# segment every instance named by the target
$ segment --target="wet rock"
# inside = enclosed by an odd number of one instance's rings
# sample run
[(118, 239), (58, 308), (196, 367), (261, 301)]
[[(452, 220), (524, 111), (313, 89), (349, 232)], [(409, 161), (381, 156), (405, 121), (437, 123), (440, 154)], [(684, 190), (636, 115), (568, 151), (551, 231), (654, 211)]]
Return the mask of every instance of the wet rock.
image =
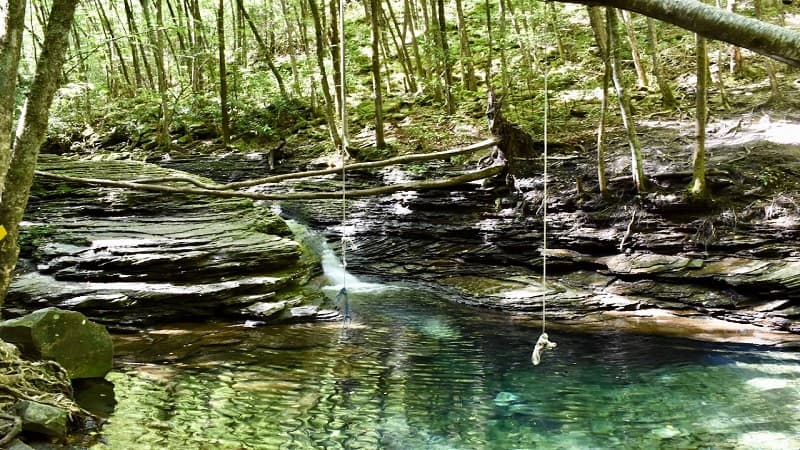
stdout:
[(6, 450), (33, 450), (33, 448), (22, 441), (18, 439), (14, 439), (6, 448)]
[(113, 346), (110, 336), (104, 327), (90, 321), (81, 312), (67, 311), (51, 307), (37, 311), (25, 316), (0, 322), (0, 338), (18, 347), (24, 355), (34, 359), (49, 359), (57, 362), (66, 369), (70, 378), (102, 378), (112, 369)]
[(28, 431), (56, 437), (64, 437), (67, 431), (68, 411), (60, 408), (49, 405), (28, 400), (20, 400), (16, 406), (16, 414), (22, 418), (24, 431)]
[[(47, 305), (79, 311), (99, 322), (117, 326), (138, 326), (169, 320), (202, 319), (223, 316), (240, 317), (248, 305), (269, 302), (276, 292), (301, 285), (319, 271), (319, 261), (291, 237), (291, 232), (284, 221), (266, 208), (256, 208), (250, 200), (220, 199), (181, 194), (168, 195), (121, 189), (93, 188), (42, 179), (33, 187), (38, 196), (29, 205), (22, 234), (22, 254), (21, 271), (15, 279), (6, 304), (15, 310), (29, 311)], [(96, 177), (99, 172), (106, 178), (123, 180), (170, 177), (192, 177), (185, 173), (131, 161), (70, 161), (54, 157), (42, 157), (39, 166), (41, 170), (72, 176)], [(188, 183), (176, 181), (171, 186), (186, 187)], [(195, 176), (200, 183), (210, 181)], [(281, 320), (280, 314), (270, 320)], [(254, 318), (264, 319), (254, 312)]]

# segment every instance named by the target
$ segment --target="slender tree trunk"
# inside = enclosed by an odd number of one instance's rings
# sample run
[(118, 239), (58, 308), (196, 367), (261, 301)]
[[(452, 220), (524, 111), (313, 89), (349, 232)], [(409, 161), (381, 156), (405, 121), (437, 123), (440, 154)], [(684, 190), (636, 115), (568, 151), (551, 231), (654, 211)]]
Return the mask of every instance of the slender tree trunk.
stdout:
[(316, 51), (316, 57), (324, 100), (325, 116), (328, 124), (330, 136), (334, 144), (337, 148), (341, 146), (341, 141), (336, 122), (334, 110), (334, 101), (332, 97), (330, 86), (325, 65), (323, 27), (318, 7), (315, 0), (308, 0), (308, 4), (313, 20), (315, 33)]
[(344, 99), (342, 82), (343, 78), (342, 70), (344, 69), (340, 63), (344, 50), (340, 38), (341, 36), (339, 28), (339, 2), (345, 0), (331, 0), (329, 3), (330, 18), (329, 46), (333, 71), (333, 80), (335, 95), (336, 111), (337, 117), (342, 118), (343, 105), (342, 103)]
[(697, 200), (708, 200), (710, 196), (707, 187), (705, 173), (705, 147), (707, 112), (707, 95), (708, 61), (706, 39), (700, 35), (696, 35), (696, 56), (697, 64), (696, 75), (697, 79), (696, 94), (696, 137), (695, 147), (692, 160), (693, 164), (693, 179), (689, 190), (691, 196)]
[(217, 11), (217, 30), (218, 50), (219, 68), (220, 90), (219, 94), (220, 96), (221, 121), (222, 141), (224, 147), (227, 148), (230, 143), (230, 120), (228, 100), (227, 72), (226, 65), (225, 37), (224, 26), (224, 0), (219, 0)]
[[(741, 49), (742, 48), (735, 45), (730, 45), (729, 48), (730, 55), (729, 70), (731, 74), (740, 74), (744, 67), (744, 61)], [(737, 13), (738, 0), (728, 0), (727, 11), (733, 14)]]
[(384, 15), (384, 22), (391, 22), (392, 26), (387, 27), (389, 30), (395, 45), (396, 50), (404, 71), (404, 78), (408, 86), (408, 91), (413, 92), (417, 92), (417, 85), (414, 70), (414, 65), (406, 47), (404, 33), (400, 26), (390, 2), (386, 2), (388, 18)]
[[(126, 12), (125, 22), (128, 28), (128, 35), (127, 40), (129, 48), (131, 52), (131, 57), (133, 68), (135, 86), (134, 84), (134, 90), (144, 87), (144, 80), (138, 53), (136, 42), (137, 42), (134, 29), (130, 26), (132, 19), (127, 13), (127, 7)], [(123, 21), (115, 2), (114, 11), (118, 22), (122, 25)]]
[(647, 18), (648, 38), (648, 50), (651, 55), (653, 70), (662, 98), (662, 104), (669, 109), (677, 108), (677, 104), (660, 60), (658, 46), (658, 38), (655, 20), (649, 17)]
[[(4, 22), (0, 26), (0, 204), (3, 200), (4, 186), (11, 159), (13, 141), (12, 136), (15, 107), (15, 97), (22, 43), (26, 4), (26, 0), (9, 0), (3, 18)], [(2, 305), (2, 290), (0, 290), (0, 308)], [(1, 221), (0, 225), (5, 225)]]
[(169, 102), (167, 65), (165, 59), (165, 38), (166, 32), (164, 29), (162, 0), (155, 0), (156, 10), (156, 19), (157, 29), (155, 32), (155, 43), (156, 69), (158, 77), (158, 85), (161, 101), (161, 118), (159, 128), (159, 145), (165, 151), (169, 149), (171, 145), (170, 129), (172, 120), (172, 109)]
[(608, 93), (612, 69), (607, 55), (605, 56), (603, 80), (602, 81), (602, 89), (600, 111), (600, 115), (598, 123), (597, 140), (597, 165), (598, 187), (602, 197), (606, 199), (610, 198), (610, 193), (608, 187), (605, 161), (607, 150), (607, 134), (606, 130), (608, 106)]
[(437, 0), (438, 19), (442, 56), (444, 67), (444, 76), (445, 100), (448, 114), (455, 114), (455, 105), (452, 90), (452, 70), (449, 55), (449, 48), (446, 30), (446, 23), (444, 7), (444, 0)]
[(487, 90), (491, 91), (493, 90), (492, 77), (493, 55), (493, 49), (494, 41), (493, 43), (491, 20), (492, 22), (491, 4), (490, 0), (485, 0), (484, 6), (486, 10), (486, 14), (485, 21), (487, 37), (487, 50), (485, 70), (485, 77)]
[(95, 0), (95, 7), (98, 11), (98, 22), (97, 26), (103, 37), (102, 41), (106, 47), (106, 51), (104, 55), (106, 60), (106, 84), (108, 93), (111, 98), (117, 97), (119, 93), (119, 86), (121, 83), (118, 77), (119, 72), (114, 59), (115, 54), (113, 45), (114, 43), (113, 37), (108, 34), (107, 20), (104, 20), (101, 13), (102, 9), (101, 5)]
[[(534, 84), (533, 74), (538, 73), (538, 61), (530, 39), (529, 40), (530, 33), (528, 32), (527, 23), (524, 19), (524, 14), (519, 14), (523, 17), (519, 18), (517, 13), (513, 8), (513, 2), (506, 0), (500, 0), (508, 7), (515, 35), (519, 46), (522, 52), (522, 58), (525, 65), (528, 69), (524, 71), (528, 92), (534, 92), (536, 88)], [(511, 89), (513, 81), (509, 75), (508, 89)], [(525, 25), (524, 27), (520, 25), (520, 21), (523, 21)]]
[(383, 120), (383, 107), (381, 87), (380, 50), (380, 36), (379, 5), (378, 0), (369, 0), (368, 4), (365, 0), (365, 11), (369, 19), (371, 27), (372, 71), (374, 95), (375, 117), (375, 140), (377, 148), (385, 148), (385, 142)]
[(288, 49), (292, 71), (292, 90), (294, 95), (298, 97), (302, 96), (300, 81), (300, 77), (296, 54), (297, 52), (294, 36), (294, 29), (289, 16), (289, 11), (286, 5), (286, 0), (280, 0), (281, 11), (284, 21), (284, 25), (286, 29), (287, 39), (289, 43), (289, 47)]
[(277, 67), (275, 66), (274, 61), (275, 56), (272, 50), (263, 39), (258, 30), (244, 6), (243, 0), (237, 0), (237, 4), (241, 14), (248, 25), (262, 53), (270, 71), (275, 79), (282, 97), (288, 98), (288, 94), (282, 77)]
[[(300, 33), (300, 40), (303, 54), (308, 55), (311, 53), (311, 47), (307, 25), (307, 21), (303, 19), (309, 15), (308, 8), (309, 1), (301, 0), (299, 3), (300, 9), (299, 14), (295, 5), (294, 11)], [(309, 101), (311, 109), (318, 115), (324, 114), (323, 107), (320, 107), (316, 85), (318, 83), (314, 82), (309, 85)], [(313, 73), (313, 64), (312, 59), (308, 57), (304, 59), (308, 73)], [(316, 59), (318, 66), (320, 58)], [(321, 47), (317, 46), (318, 52)]]
[[(425, 74), (424, 63), (422, 59), (418, 41), (416, 34), (416, 20), (412, 11), (410, 0), (404, 0), (404, 24), (408, 25), (411, 38), (411, 44), (418, 78), (421, 80), (425, 80)], [(403, 42), (405, 42), (405, 35), (403, 38)]]
[(642, 62), (634, 27), (633, 24), (633, 17), (631, 13), (627, 11), (622, 11), (622, 16), (631, 50), (634, 65), (637, 75), (637, 81), (638, 85), (645, 88), (649, 86), (649, 82), (646, 71)]
[[(558, 21), (558, 13), (556, 9), (554, 4), (549, 2), (550, 13), (549, 17), (550, 25), (552, 32), (556, 39), (557, 50), (558, 50), (560, 61), (568, 61), (568, 54), (564, 45)], [(549, 7), (546, 4), (545, 7)]]
[(204, 74), (203, 70), (204, 64), (204, 58), (206, 47), (203, 30), (203, 24), (200, 12), (198, 0), (187, 0), (189, 3), (189, 20), (193, 31), (192, 54), (192, 62), (191, 79), (192, 91), (196, 93), (202, 91), (204, 84)]
[(587, 6), (587, 10), (589, 17), (592, 30), (602, 58), (607, 60), (608, 52), (607, 30), (605, 23), (605, 16), (602, 8), (597, 6)]
[(606, 8), (609, 53), (612, 71), (612, 77), (619, 103), (623, 123), (626, 129), (631, 151), (631, 170), (634, 183), (638, 193), (645, 192), (648, 188), (647, 180), (644, 174), (642, 161), (641, 148), (632, 116), (630, 101), (621, 73), (618, 21), (617, 11), (613, 8)]
[[(439, 17), (437, 11), (437, 0), (430, 0), (430, 27), (426, 28), (429, 40), (433, 44), (428, 46), (431, 49), (429, 53), (431, 63), (431, 70), (428, 72), (435, 75), (434, 89), (433, 95), (435, 102), (441, 102), (445, 99), (444, 90), (444, 83), (441, 76), (444, 72), (441, 37), (439, 22)], [(423, 7), (426, 11), (426, 17), (429, 15), (426, 7), (426, 0), (421, 0)]]
[(134, 85), (134, 82), (130, 76), (127, 65), (124, 59), (122, 51), (113, 29), (113, 27), (102, 5), (98, 1), (97, 8), (102, 23), (110, 39), (109, 45), (118, 59), (120, 68), (128, 88), (127, 90), (129, 93)]
[(511, 82), (510, 80), (506, 50), (506, 45), (508, 37), (507, 15), (506, 0), (499, 0), (500, 15), (499, 26), (499, 35), (500, 39), (499, 44), (500, 62), (501, 82), (502, 92), (505, 93), (509, 91)]
[[(719, 46), (717, 52), (717, 85), (720, 93), (720, 97), (723, 109), (727, 110), (730, 109), (730, 104), (728, 101), (727, 93), (725, 84), (723, 67), (725, 66), (724, 46)], [(716, 0), (716, 6), (722, 10), (722, 5), (721, 0)]]
[(612, 71), (609, 56), (608, 42), (607, 38), (608, 34), (606, 28), (602, 10), (600, 7), (595, 7), (587, 6), (591, 27), (603, 61), (604, 72), (602, 79), (602, 88), (600, 110), (600, 115), (598, 123), (596, 147), (597, 145), (597, 167), (598, 187), (601, 194), (604, 199), (608, 199), (610, 195), (608, 190), (607, 181), (605, 160), (607, 149), (606, 129), (608, 105), (608, 90)]
[[(780, 94), (779, 83), (776, 74), (776, 70), (772, 60), (766, 60), (766, 67), (771, 90), (770, 101), (779, 101), (781, 96)], [(759, 20), (763, 18), (761, 0), (754, 0), (755, 17)]]
[[(54, 0), (47, 23), (44, 43), (36, 67), (36, 73), (18, 124), (13, 154), (5, 181), (2, 201), (0, 203), (0, 224), (4, 224), (8, 234), (0, 243), (0, 308), (5, 299), (19, 252), (18, 242), (19, 228), (28, 199), (40, 147), (44, 139), (49, 117), (49, 110), (60, 79), (68, 45), (68, 39), (76, 7), (80, 0)], [(7, 32), (17, 33), (16, 28), (9, 28)], [(5, 47), (0, 55), (6, 60)], [(13, 4), (15, 13), (20, 5)], [(9, 68), (4, 66), (0, 71), (4, 71)], [(3, 90), (1, 95), (6, 95), (7, 91)], [(9, 62), (13, 63), (13, 57)]]
[(469, 39), (469, 35), (464, 17), (462, 0), (455, 0), (457, 15), (457, 20), (459, 36), (460, 51), (464, 88), (469, 91), (475, 91), (477, 88), (475, 77), (472, 52), (470, 46)]

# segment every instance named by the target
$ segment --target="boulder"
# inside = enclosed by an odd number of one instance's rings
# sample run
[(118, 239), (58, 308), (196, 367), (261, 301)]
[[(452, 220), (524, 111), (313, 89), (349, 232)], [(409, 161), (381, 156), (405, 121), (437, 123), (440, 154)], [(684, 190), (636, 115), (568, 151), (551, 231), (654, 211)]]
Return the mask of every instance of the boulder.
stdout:
[(0, 338), (17, 346), (29, 358), (54, 360), (65, 368), (71, 379), (103, 377), (112, 369), (113, 346), (111, 338), (104, 326), (89, 321), (82, 313), (52, 307), (39, 310), (25, 316), (0, 322)]
[(16, 412), (18, 416), (22, 418), (23, 426), (23, 430), (44, 434), (50, 436), (61, 437), (66, 436), (68, 415), (68, 411), (57, 407), (28, 400), (20, 400), (16, 406)]

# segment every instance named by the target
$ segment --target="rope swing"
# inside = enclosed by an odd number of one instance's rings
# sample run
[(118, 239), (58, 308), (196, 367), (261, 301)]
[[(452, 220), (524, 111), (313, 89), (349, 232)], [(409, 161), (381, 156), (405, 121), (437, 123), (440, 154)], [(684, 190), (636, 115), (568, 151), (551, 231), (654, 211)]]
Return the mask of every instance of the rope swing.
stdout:
[(340, 48), (339, 55), (340, 81), (341, 143), (340, 154), (342, 194), (341, 200), (342, 210), (341, 228), (342, 226), (341, 243), (342, 287), (335, 297), (335, 304), (341, 305), (343, 316), (343, 327), (347, 326), (351, 320), (349, 300), (346, 283), (347, 279), (347, 228), (346, 224), (347, 216), (347, 184), (345, 163), (348, 155), (348, 148), (347, 115), (346, 104), (345, 59), (344, 0), (339, 0), (339, 42)]
[[(548, 85), (548, 64), (546, 56), (543, 60), (544, 68), (543, 75), (544, 79), (543, 148), (543, 203), (542, 207), (543, 215), (542, 260), (542, 316), (541, 320), (542, 328), (542, 332), (533, 350), (531, 358), (533, 365), (538, 365), (541, 361), (542, 353), (547, 350), (553, 349), (558, 345), (554, 342), (551, 342), (546, 331), (546, 305), (547, 283), (547, 215), (548, 185), (548, 118), (549, 108)], [(546, 35), (548, 19), (547, 6), (545, 2), (544, 7), (544, 26)]]

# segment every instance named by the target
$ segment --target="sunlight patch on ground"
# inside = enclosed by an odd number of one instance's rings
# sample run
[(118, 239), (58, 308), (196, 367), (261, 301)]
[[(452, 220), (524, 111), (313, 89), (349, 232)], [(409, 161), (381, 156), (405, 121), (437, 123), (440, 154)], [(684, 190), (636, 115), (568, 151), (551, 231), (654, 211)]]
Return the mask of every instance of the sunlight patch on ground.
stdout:
[(720, 121), (720, 134), (708, 136), (707, 147), (743, 145), (755, 141), (766, 141), (778, 144), (791, 145), (800, 144), (800, 123), (783, 120), (773, 120), (767, 113), (759, 117), (753, 117), (748, 123), (746, 119), (734, 120), (726, 120)]

